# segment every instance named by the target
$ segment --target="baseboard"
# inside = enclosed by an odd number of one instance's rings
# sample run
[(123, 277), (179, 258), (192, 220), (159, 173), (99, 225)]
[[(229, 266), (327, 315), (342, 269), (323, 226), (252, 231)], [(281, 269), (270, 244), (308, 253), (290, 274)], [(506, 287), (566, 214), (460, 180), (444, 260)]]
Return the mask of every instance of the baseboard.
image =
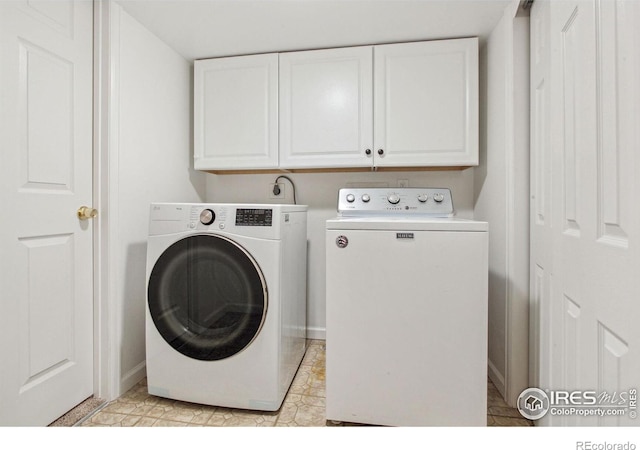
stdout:
[(506, 398), (506, 392), (505, 379), (503, 375), (499, 372), (493, 363), (489, 359), (488, 364), (488, 375), (490, 380), (491, 380), (502, 396), (504, 398)]
[(326, 339), (326, 330), (325, 328), (315, 327), (307, 327), (306, 335), (308, 340), (309, 339), (324, 340)]
[(118, 397), (122, 395), (132, 388), (138, 383), (146, 377), (146, 361), (143, 361), (136, 366), (131, 370), (122, 376), (120, 380), (120, 391), (117, 396)]

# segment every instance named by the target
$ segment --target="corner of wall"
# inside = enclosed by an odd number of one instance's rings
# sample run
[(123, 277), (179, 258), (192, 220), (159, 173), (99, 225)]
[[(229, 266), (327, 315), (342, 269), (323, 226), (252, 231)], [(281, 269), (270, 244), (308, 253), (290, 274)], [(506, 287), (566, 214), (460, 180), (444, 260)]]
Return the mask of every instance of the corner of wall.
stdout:
[(491, 381), (503, 397), (506, 397), (506, 391), (505, 380), (504, 376), (494, 365), (490, 359), (488, 362), (488, 376)]
[[(99, 376), (109, 379), (99, 384), (109, 386), (104, 392), (112, 399), (120, 395), (144, 378), (146, 365), (144, 334), (145, 320), (145, 259), (149, 203), (153, 201), (202, 201), (206, 194), (206, 178), (204, 173), (193, 170), (191, 157), (193, 150), (191, 132), (192, 116), (187, 116), (186, 109), (192, 109), (192, 89), (189, 63), (131, 17), (116, 2), (104, 2), (109, 30), (102, 30), (101, 39), (106, 40), (101, 70), (107, 74), (105, 104), (100, 106), (109, 119), (100, 132), (107, 135), (101, 170), (107, 206), (105, 233), (107, 263), (103, 303), (104, 315), (99, 319), (101, 360), (106, 360)], [(166, 95), (161, 98), (157, 96), (158, 89)], [(156, 75), (164, 70), (161, 80)]]
[(508, 404), (515, 406), (518, 397), (523, 390), (529, 387), (529, 278), (530, 274), (529, 265), (529, 215), (530, 211), (529, 198), (529, 153), (530, 138), (529, 131), (530, 117), (529, 34), (529, 16), (516, 16), (513, 21), (513, 89), (514, 93), (513, 106), (513, 147), (511, 168), (513, 189), (509, 207), (510, 261), (508, 268), (509, 281), (507, 293), (508, 308), (507, 325), (507, 370), (508, 378), (506, 398)]
[(121, 394), (127, 392), (135, 386), (142, 380), (146, 377), (146, 360), (141, 362), (130, 370), (123, 374), (122, 375), (120, 381), (120, 390)]
[(490, 36), (481, 52), (481, 124), (481, 150), (480, 165), (474, 172), (474, 214), (476, 218), (490, 222), (491, 236), (490, 240), (489, 327), (489, 377), (510, 405), (514, 405), (520, 392), (528, 383), (528, 285), (529, 281), (528, 258), (529, 239), (528, 234), (529, 193), (528, 186), (528, 119), (529, 115), (528, 48), (522, 26), (529, 18), (517, 16), (520, 2), (515, 1), (506, 7), (503, 17)]

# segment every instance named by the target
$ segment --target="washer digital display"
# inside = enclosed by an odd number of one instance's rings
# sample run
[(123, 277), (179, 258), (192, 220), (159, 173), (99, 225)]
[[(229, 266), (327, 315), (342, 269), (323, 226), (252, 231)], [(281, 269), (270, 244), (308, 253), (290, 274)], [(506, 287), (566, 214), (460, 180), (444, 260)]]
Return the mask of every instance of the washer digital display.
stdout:
[(236, 211), (236, 215), (235, 226), (272, 226), (273, 209), (250, 209), (238, 208)]

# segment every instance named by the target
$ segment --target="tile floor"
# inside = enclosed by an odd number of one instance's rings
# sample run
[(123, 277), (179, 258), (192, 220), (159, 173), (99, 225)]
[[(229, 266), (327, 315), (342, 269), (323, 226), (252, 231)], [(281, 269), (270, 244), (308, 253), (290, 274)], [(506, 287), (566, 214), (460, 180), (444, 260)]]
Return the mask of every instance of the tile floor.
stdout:
[[(146, 379), (124, 394), (78, 424), (85, 427), (187, 427), (191, 426), (234, 427), (314, 427), (333, 426), (334, 424), (325, 420), (325, 356), (324, 341), (311, 340), (303, 361), (280, 410), (276, 412), (258, 412), (200, 405), (155, 397), (147, 394)], [(522, 418), (516, 409), (508, 407), (495, 387), (489, 381), (488, 386), (488, 403), (487, 426), (532, 426), (531, 422)]]

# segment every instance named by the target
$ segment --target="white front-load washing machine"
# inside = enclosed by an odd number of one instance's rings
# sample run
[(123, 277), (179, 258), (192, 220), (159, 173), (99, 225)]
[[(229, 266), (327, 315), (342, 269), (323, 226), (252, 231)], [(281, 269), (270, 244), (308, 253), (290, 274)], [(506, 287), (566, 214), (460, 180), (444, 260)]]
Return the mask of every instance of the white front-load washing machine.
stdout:
[(151, 395), (203, 404), (246, 409), (274, 411), (280, 408), (306, 350), (306, 261), (307, 207), (302, 205), (153, 203), (150, 208), (150, 216), (147, 255), (146, 360), (148, 390)]

